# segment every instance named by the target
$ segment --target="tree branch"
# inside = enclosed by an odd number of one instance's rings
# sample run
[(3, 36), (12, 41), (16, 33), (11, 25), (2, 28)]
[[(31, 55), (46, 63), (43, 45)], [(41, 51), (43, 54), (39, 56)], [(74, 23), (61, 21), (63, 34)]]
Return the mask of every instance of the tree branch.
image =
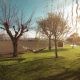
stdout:
[(5, 28), (1, 27), (0, 28), (1, 29), (5, 30)]

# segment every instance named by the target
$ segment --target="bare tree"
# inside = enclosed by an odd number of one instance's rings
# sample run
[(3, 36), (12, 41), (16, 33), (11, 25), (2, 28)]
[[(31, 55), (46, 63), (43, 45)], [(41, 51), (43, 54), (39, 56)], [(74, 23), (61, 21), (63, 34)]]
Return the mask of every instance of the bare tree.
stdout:
[(79, 42), (80, 38), (78, 33), (74, 33), (70, 35), (67, 39), (67, 41), (71, 43), (72, 44), (72, 48), (76, 47), (74, 46), (78, 44), (79, 44), (80, 40)]
[(1, 11), (0, 15), (1, 13), (0, 19), (0, 23), (2, 26), (0, 28), (6, 31), (10, 38), (12, 42), (13, 48), (13, 57), (16, 57), (17, 55), (17, 51), (18, 41), (21, 36), (26, 32), (28, 31), (28, 27), (31, 21), (32, 17), (32, 14), (31, 17), (27, 20), (28, 21), (24, 23), (23, 21), (23, 17), (22, 13), (21, 16), (19, 15), (16, 9), (11, 7), (7, 2), (2, 1), (1, 4), (1, 9), (0, 9)]
[(58, 40), (60, 40), (64, 35), (65, 34), (68, 32), (69, 28), (69, 26), (68, 26), (66, 21), (61, 13), (56, 14), (58, 13), (49, 13), (47, 18), (45, 18), (39, 21), (38, 23), (40, 27), (42, 32), (46, 35), (47, 35), (49, 39), (49, 43), (50, 43), (49, 45), (51, 45), (51, 43), (50, 41), (51, 39), (52, 36), (54, 40), (55, 51), (56, 59), (58, 57), (57, 50), (57, 44)]
[(51, 50), (51, 38), (53, 34), (52, 34), (51, 30), (52, 30), (50, 26), (49, 27), (49, 23), (47, 19), (46, 17), (46, 19), (42, 19), (39, 21), (38, 22), (39, 27), (38, 27), (40, 32), (43, 34), (44, 34), (48, 37), (49, 43), (48, 48), (50, 52)]

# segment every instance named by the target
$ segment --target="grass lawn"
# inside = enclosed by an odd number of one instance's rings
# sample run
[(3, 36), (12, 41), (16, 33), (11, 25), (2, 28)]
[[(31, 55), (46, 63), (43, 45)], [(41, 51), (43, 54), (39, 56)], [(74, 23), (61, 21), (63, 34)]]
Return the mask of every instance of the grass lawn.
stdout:
[(61, 49), (58, 50), (59, 57), (57, 60), (55, 57), (54, 51), (48, 52), (50, 51), (45, 50), (39, 53), (29, 53), (27, 52), (23, 54), (19, 55), (19, 57), (17, 58), (1, 58), (0, 61), (0, 80), (80, 80), (80, 75), (79, 77), (80, 73), (80, 47), (75, 47), (73, 50), (72, 48), (68, 46), (68, 47), (66, 46), (65, 48)]

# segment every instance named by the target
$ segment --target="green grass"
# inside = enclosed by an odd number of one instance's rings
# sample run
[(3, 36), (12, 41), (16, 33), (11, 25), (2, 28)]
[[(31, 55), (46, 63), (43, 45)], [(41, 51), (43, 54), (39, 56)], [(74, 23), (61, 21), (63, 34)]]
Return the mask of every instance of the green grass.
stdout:
[(53, 49), (50, 53), (48, 50), (45, 50), (39, 53), (34, 53), (26, 52), (23, 54), (19, 55), (19, 57), (17, 58), (1, 58), (0, 61), (0, 80), (80, 80), (80, 75), (79, 77), (80, 73), (80, 47), (75, 47), (74, 49), (70, 48), (72, 47), (66, 46), (62, 49), (59, 49), (58, 52), (59, 58), (56, 59), (55, 56), (54, 51)]

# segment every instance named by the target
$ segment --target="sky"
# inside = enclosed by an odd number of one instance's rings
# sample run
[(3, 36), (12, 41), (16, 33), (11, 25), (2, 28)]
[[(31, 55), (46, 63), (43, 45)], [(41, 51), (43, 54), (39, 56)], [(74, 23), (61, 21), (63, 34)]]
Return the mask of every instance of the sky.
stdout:
[[(32, 27), (35, 28), (37, 26), (36, 21), (41, 18), (45, 16), (48, 12), (52, 10), (53, 12), (57, 9), (63, 9), (64, 6), (65, 10), (65, 14), (64, 12), (65, 16), (66, 14), (70, 16), (71, 14), (70, 9), (71, 11), (72, 1), (73, 0), (4, 0), (10, 3), (12, 5), (10, 6), (15, 6), (17, 10), (22, 11), (23, 11), (25, 17), (25, 21), (27, 21), (27, 20), (31, 15), (33, 11), (35, 11), (32, 21)], [(32, 37), (35, 37), (35, 33), (32, 29), (32, 33), (31, 31), (27, 33), (25, 33)], [(76, 7), (75, 2), (76, 0), (74, 0), (74, 9)], [(74, 13), (74, 17), (75, 15), (75, 10), (73, 11)], [(78, 0), (79, 2), (80, 0)]]
[[(35, 13), (34, 17), (39, 17), (45, 15), (45, 13), (51, 9), (51, 4), (53, 7), (52, 9), (55, 10), (57, 6), (57, 3), (59, 8), (60, 8), (64, 5), (65, 6), (69, 6), (70, 5), (72, 0), (13, 0), (8, 0), (13, 6), (17, 6), (15, 7), (19, 9), (19, 10), (23, 10), (23, 13), (24, 11), (26, 18), (27, 16), (28, 18), (35, 9)], [(66, 1), (66, 5), (65, 2), (65, 1)]]

